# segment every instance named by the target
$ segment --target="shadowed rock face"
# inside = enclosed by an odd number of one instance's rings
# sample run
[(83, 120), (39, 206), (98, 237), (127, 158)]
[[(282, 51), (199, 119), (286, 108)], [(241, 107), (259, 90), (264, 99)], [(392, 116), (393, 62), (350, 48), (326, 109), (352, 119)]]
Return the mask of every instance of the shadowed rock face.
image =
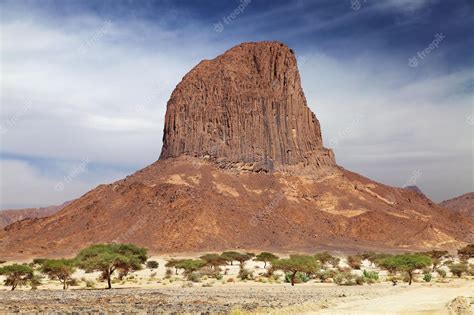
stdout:
[(336, 165), (332, 151), (323, 147), (319, 122), (307, 105), (301, 85), (295, 56), (292, 50), (278, 42), (243, 43), (212, 60), (204, 60), (185, 76), (172, 94), (167, 107), (162, 151), (160, 159), (164, 159), (186, 155), (203, 158), (218, 162), (222, 167), (239, 166), (248, 170), (261, 171), (285, 170), (292, 166), (300, 166), (323, 167)]

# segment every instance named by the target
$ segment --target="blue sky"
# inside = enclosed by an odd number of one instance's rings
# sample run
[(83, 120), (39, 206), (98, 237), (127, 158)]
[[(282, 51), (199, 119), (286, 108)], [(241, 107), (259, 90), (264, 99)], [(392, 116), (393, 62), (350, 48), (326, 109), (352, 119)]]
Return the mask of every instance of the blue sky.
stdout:
[(468, 0), (448, 1), (422, 0), (219, 1), (52, 1), (0, 1), (1, 17), (1, 59), (0, 208), (56, 204), (78, 197), (97, 185), (119, 179), (155, 161), (159, 157), (166, 102), (174, 87), (189, 70), (202, 59), (210, 59), (243, 41), (280, 40), (295, 50), (308, 103), (321, 122), (325, 145), (334, 149), (340, 165), (386, 184), (397, 186), (416, 183), (432, 200), (439, 201), (473, 190), (473, 58), (473, 2)]

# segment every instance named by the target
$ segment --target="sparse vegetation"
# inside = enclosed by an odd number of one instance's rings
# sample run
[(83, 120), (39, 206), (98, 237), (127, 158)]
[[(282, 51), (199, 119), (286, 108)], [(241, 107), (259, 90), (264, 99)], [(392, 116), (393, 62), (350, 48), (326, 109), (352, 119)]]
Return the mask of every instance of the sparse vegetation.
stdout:
[(451, 273), (456, 276), (460, 278), (464, 272), (465, 273), (468, 272), (468, 265), (465, 263), (458, 263), (456, 264), (450, 264), (449, 267)]
[(474, 244), (470, 244), (458, 250), (458, 254), (462, 260), (467, 260), (474, 257)]
[(79, 267), (87, 271), (97, 271), (101, 272), (101, 279), (107, 281), (108, 289), (112, 288), (111, 278), (114, 271), (118, 270), (122, 275), (126, 275), (130, 271), (140, 270), (147, 259), (147, 250), (143, 248), (140, 248), (132, 244), (96, 244), (98, 245), (93, 245), (81, 251), (76, 258)]
[(57, 260), (52, 259), (52, 260), (44, 260), (40, 269), (42, 273), (46, 274), (49, 278), (53, 280), (57, 280), (63, 285), (63, 289), (66, 290), (73, 280), (72, 276), (76, 269), (74, 260), (64, 259), (55, 259)]
[(347, 259), (348, 265), (353, 269), (360, 269), (361, 267), (362, 261), (362, 257), (358, 255), (350, 255), (352, 256), (348, 256)]
[(24, 286), (29, 284), (31, 280), (34, 280), (34, 271), (31, 267), (27, 265), (14, 264), (6, 266), (0, 268), (0, 275), (7, 277), (4, 281), (4, 286), (10, 286), (12, 291), (16, 289), (16, 288), (20, 286)]
[(295, 278), (298, 272), (306, 273), (308, 276), (312, 274), (316, 274), (320, 268), (320, 264), (314, 256), (298, 255), (292, 255), (286, 259), (281, 259), (273, 261), (272, 266), (275, 270), (281, 270), (286, 273), (290, 273), (290, 280), (292, 287), (295, 283)]
[(264, 262), (264, 268), (266, 268), (267, 263), (271, 262), (274, 260), (278, 259), (279, 257), (271, 253), (267, 252), (263, 252), (259, 254), (255, 257), (256, 262), (257, 261)]
[(153, 260), (150, 260), (146, 262), (146, 267), (149, 269), (157, 269), (159, 267), (159, 263)]
[(234, 261), (237, 261), (237, 257), (238, 257), (243, 254), (233, 251), (225, 251), (227, 252), (223, 252), (221, 256), (228, 262), (229, 262), (232, 266)]
[(397, 255), (388, 257), (383, 259), (379, 262), (380, 266), (392, 272), (397, 271), (401, 272), (405, 272), (408, 277), (408, 282), (411, 286), (413, 279), (413, 272), (418, 269), (421, 269), (428, 266), (432, 264), (431, 258), (427, 256), (418, 254), (404, 254), (402, 255)]

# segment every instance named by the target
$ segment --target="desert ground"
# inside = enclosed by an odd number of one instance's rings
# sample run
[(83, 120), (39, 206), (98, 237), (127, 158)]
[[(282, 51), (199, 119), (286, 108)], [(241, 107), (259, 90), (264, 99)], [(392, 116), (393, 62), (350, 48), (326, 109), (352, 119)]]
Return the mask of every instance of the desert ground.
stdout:
[[(474, 314), (474, 280), (472, 276), (440, 278), (434, 273), (432, 282), (426, 282), (421, 279), (421, 273), (417, 275), (416, 280), (411, 286), (401, 281), (394, 287), (391, 282), (383, 281), (371, 284), (346, 286), (312, 280), (292, 286), (281, 279), (273, 281), (258, 276), (264, 273), (263, 262), (248, 261), (244, 266), (255, 274), (255, 280), (237, 280), (239, 269), (238, 262), (223, 268), (224, 277), (220, 280), (204, 277), (197, 282), (188, 281), (178, 274), (167, 278), (165, 264), (171, 257), (150, 257), (160, 264), (155, 270), (147, 268), (132, 273), (122, 280), (114, 278), (112, 291), (105, 289), (105, 283), (98, 280), (99, 273), (86, 273), (80, 269), (73, 275), (79, 282), (67, 290), (61, 290), (60, 282), (44, 278), (41, 285), (34, 292), (28, 287), (22, 287), (14, 291), (4, 286), (0, 288), (0, 314), (19, 313), (47, 313), (92, 314), (115, 313), (139, 314), (152, 313), (204, 313), (257, 314), (261, 313), (284, 314)], [(377, 270), (369, 261), (364, 261), (362, 270)], [(382, 279), (388, 274), (383, 271), (378, 271)], [(359, 270), (352, 270), (355, 274), (363, 272)]]

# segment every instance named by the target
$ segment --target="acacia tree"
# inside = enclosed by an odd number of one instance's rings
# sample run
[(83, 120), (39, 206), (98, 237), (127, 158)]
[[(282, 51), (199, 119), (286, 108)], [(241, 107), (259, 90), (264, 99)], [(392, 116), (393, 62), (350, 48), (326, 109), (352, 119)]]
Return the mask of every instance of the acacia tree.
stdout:
[(182, 269), (184, 270), (184, 274), (187, 275), (191, 274), (191, 273), (199, 270), (205, 266), (207, 265), (206, 261), (202, 260), (185, 259), (183, 260), (182, 260), (176, 264), (176, 268)]
[(251, 259), (255, 256), (254, 254), (250, 253), (240, 253), (235, 259), (239, 262), (240, 266), (239, 266), (242, 270), (244, 267), (245, 262)]
[(286, 273), (290, 273), (291, 285), (294, 286), (295, 282), (295, 278), (298, 272), (302, 272), (310, 275), (318, 272), (320, 268), (320, 264), (315, 257), (311, 256), (301, 255), (292, 255), (286, 259), (280, 259), (272, 261), (272, 268), (275, 270), (281, 270)]
[(401, 255), (397, 255), (388, 257), (383, 259), (379, 261), (379, 265), (384, 268), (392, 272), (396, 271), (405, 272), (408, 274), (409, 280), (409, 285), (412, 285), (413, 273), (415, 270), (424, 268), (431, 265), (432, 261), (430, 257), (424, 255), (416, 254), (405, 254)]
[(132, 244), (96, 244), (84, 249), (77, 255), (76, 260), (78, 262), (78, 266), (88, 272), (97, 271), (101, 272), (101, 279), (106, 280), (108, 285), (108, 289), (111, 289), (111, 277), (114, 271), (118, 270), (122, 276), (128, 274), (129, 272), (142, 269), (142, 264), (144, 264), (148, 258), (146, 249), (138, 247)]
[(69, 284), (72, 280), (72, 275), (76, 270), (75, 266), (75, 262), (73, 260), (65, 259), (58, 259), (56, 260), (47, 260), (42, 263), (41, 269), (40, 269), (42, 273), (46, 274), (49, 278), (53, 280), (57, 279), (63, 285), (63, 289), (66, 290)]
[(201, 260), (206, 262), (206, 265), (212, 268), (212, 269), (216, 269), (220, 266), (228, 264), (227, 263), (227, 259), (218, 254), (206, 254), (200, 257)]
[(272, 261), (278, 259), (279, 257), (271, 253), (267, 252), (263, 252), (257, 255), (256, 254), (255, 261), (265, 262), (264, 263), (264, 268), (266, 268), (267, 263)]
[(458, 250), (458, 254), (462, 260), (467, 260), (470, 258), (474, 257), (474, 244), (470, 244)]
[(178, 275), (178, 267), (180, 263), (184, 261), (184, 259), (175, 259), (173, 258), (169, 260), (165, 265), (166, 268), (175, 268), (175, 275)]
[(30, 281), (34, 279), (34, 271), (31, 267), (27, 265), (14, 264), (6, 266), (0, 268), (0, 275), (6, 276), (6, 279), (4, 281), (5, 286), (11, 286), (12, 291), (16, 289), (19, 286), (27, 285)]
[(230, 264), (231, 265), (233, 265), (233, 261), (236, 261), (237, 259), (241, 254), (241, 253), (233, 251), (226, 251), (221, 254), (221, 258), (222, 257), (227, 260)]
[(430, 257), (432, 260), (433, 265), (432, 269), (433, 273), (437, 268), (441, 262), (441, 258), (447, 255), (448, 255), (448, 251), (432, 250), (431, 251), (419, 253), (422, 255), (425, 255)]

